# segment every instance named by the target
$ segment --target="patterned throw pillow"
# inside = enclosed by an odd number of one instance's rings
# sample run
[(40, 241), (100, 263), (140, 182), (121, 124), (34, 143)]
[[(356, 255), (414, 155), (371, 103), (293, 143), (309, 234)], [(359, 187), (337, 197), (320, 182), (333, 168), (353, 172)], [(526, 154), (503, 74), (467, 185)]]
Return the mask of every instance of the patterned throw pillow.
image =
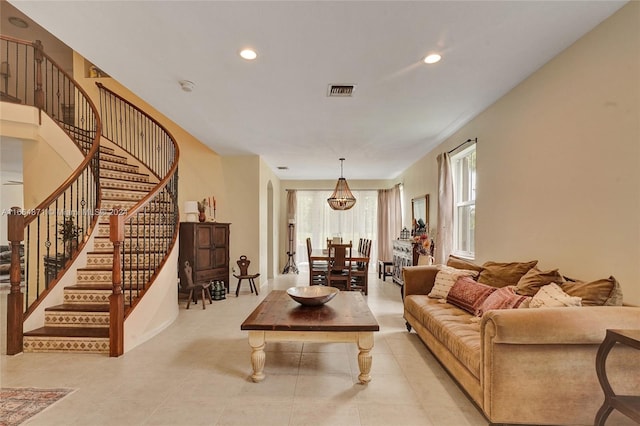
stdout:
[(542, 287), (532, 299), (529, 305), (530, 308), (547, 307), (558, 307), (581, 306), (581, 298), (570, 296), (562, 291), (562, 289), (555, 282)]
[(509, 286), (498, 289), (489, 295), (480, 306), (478, 310), (477, 316), (481, 316), (486, 312), (490, 310), (509, 309), (514, 309), (522, 307), (524, 303), (528, 307), (528, 301), (532, 298), (528, 296), (517, 295), (513, 287)]
[(482, 304), (497, 288), (478, 283), (471, 278), (462, 276), (458, 279), (449, 292), (446, 299), (447, 302), (464, 310), (474, 315), (478, 315), (479, 308)]
[(461, 270), (446, 266), (441, 266), (436, 276), (433, 288), (428, 295), (428, 297), (438, 299), (445, 299), (450, 290), (460, 276), (474, 276), (476, 272), (468, 270)]

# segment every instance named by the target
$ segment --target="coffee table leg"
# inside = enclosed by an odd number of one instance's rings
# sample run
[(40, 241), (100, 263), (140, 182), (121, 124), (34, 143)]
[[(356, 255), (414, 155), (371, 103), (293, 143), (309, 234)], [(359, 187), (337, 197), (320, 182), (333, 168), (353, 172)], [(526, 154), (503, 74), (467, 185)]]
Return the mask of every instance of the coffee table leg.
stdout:
[(358, 361), (360, 372), (358, 378), (361, 383), (365, 384), (371, 381), (370, 370), (371, 372), (372, 358), (370, 351), (374, 346), (373, 332), (360, 332), (358, 335), (358, 342), (357, 342), (359, 350)]
[(249, 343), (252, 349), (251, 360), (253, 371), (251, 378), (254, 382), (261, 382), (265, 377), (263, 372), (265, 363), (266, 356), (264, 351), (265, 345), (265, 336), (264, 332), (254, 331), (249, 331)]

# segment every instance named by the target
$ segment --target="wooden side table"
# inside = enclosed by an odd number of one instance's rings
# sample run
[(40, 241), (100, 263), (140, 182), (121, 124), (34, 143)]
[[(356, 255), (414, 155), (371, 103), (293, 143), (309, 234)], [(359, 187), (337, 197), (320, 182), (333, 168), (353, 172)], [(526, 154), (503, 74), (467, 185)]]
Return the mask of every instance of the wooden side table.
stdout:
[(609, 353), (614, 346), (618, 343), (635, 348), (640, 350), (640, 330), (614, 330), (608, 329), (604, 340), (598, 350), (596, 360), (596, 370), (598, 379), (605, 395), (605, 401), (597, 413), (594, 424), (597, 426), (604, 426), (607, 419), (612, 410), (615, 409), (640, 424), (640, 395), (635, 396), (625, 395), (616, 395), (613, 390), (608, 380), (606, 372), (606, 360)]

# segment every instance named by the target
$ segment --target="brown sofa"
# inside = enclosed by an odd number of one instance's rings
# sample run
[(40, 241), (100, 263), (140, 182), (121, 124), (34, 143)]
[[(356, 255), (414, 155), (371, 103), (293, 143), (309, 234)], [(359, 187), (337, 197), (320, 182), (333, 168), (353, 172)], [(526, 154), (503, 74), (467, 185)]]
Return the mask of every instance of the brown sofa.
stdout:
[[(555, 425), (593, 424), (596, 413), (605, 398), (595, 372), (596, 353), (605, 336), (606, 329), (640, 329), (640, 307), (618, 306), (595, 306), (490, 310), (480, 319), (452, 305), (427, 296), (434, 284), (439, 266), (416, 266), (404, 268), (404, 314), (409, 332), (413, 328), (423, 342), (482, 411), (491, 423)], [(617, 394), (640, 395), (640, 354), (635, 349), (617, 346), (611, 353), (607, 362), (607, 374)], [(626, 424), (626, 419), (622, 415), (614, 417), (615, 411), (608, 424)]]

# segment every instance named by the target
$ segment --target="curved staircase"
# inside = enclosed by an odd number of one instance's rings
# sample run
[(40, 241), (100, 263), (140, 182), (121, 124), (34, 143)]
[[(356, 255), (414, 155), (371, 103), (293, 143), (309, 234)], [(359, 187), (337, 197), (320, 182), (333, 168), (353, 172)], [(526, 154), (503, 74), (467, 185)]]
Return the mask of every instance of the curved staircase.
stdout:
[[(109, 353), (109, 336), (110, 316), (109, 297), (112, 293), (113, 245), (109, 238), (110, 227), (108, 215), (101, 214), (93, 241), (93, 248), (87, 252), (86, 265), (76, 271), (76, 284), (64, 287), (63, 303), (45, 308), (45, 323), (43, 327), (24, 333), (23, 352), (64, 352)], [(140, 166), (131, 163), (136, 162), (124, 152), (116, 153), (116, 149), (101, 145), (100, 150), (100, 186), (102, 194), (102, 211), (109, 211), (116, 207), (127, 209), (145, 197), (157, 184), (157, 180), (151, 178), (151, 174)], [(144, 286), (150, 275), (150, 257), (161, 255), (160, 251), (148, 246), (143, 256), (130, 244), (125, 244), (123, 260), (125, 264), (132, 266), (131, 270), (127, 269), (126, 275), (138, 275), (132, 281)], [(158, 228), (148, 225), (157, 222), (156, 213), (147, 213), (142, 220), (147, 221), (143, 231), (147, 236), (155, 234)], [(127, 236), (136, 236), (136, 227), (127, 228)], [(127, 303), (131, 302), (132, 292), (123, 289)]]

